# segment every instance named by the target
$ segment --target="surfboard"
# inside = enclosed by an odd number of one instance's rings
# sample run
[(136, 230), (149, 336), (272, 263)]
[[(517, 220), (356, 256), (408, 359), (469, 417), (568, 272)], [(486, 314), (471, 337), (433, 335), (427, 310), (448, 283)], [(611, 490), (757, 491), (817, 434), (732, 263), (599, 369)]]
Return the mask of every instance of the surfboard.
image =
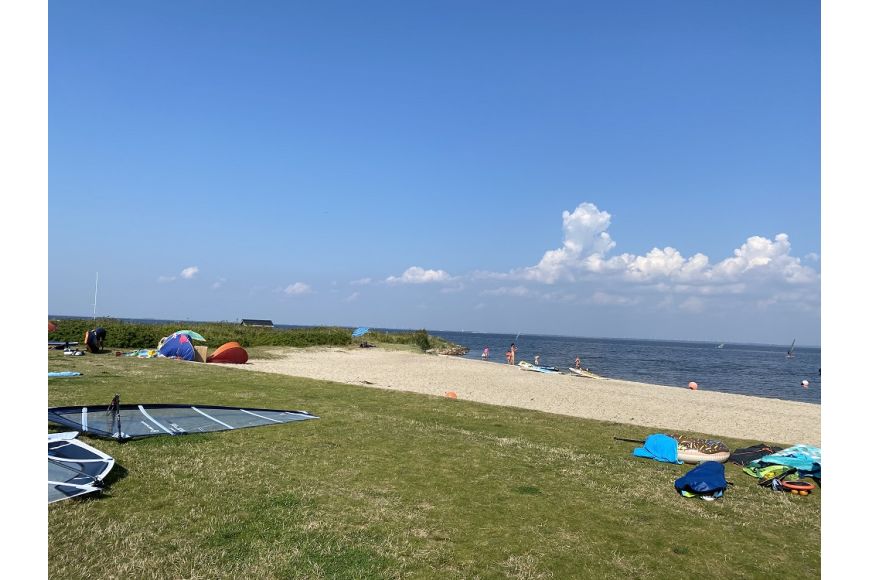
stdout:
[(587, 378), (599, 379), (603, 379), (604, 377), (583, 369), (577, 369), (573, 367), (569, 367), (568, 370), (579, 376)]

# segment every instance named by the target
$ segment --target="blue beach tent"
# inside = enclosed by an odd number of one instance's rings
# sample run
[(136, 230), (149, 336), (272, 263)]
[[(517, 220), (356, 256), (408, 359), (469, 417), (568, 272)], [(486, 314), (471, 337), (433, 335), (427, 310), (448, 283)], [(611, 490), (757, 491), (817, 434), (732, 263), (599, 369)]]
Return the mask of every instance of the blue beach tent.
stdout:
[(176, 332), (164, 340), (158, 350), (158, 354), (164, 357), (171, 358), (177, 358), (189, 361), (193, 361), (195, 357), (195, 350), (193, 345), (189, 336), (185, 334)]
[(368, 332), (369, 332), (369, 328), (367, 327), (360, 327), (353, 331), (352, 336), (353, 337), (358, 337), (362, 336)]

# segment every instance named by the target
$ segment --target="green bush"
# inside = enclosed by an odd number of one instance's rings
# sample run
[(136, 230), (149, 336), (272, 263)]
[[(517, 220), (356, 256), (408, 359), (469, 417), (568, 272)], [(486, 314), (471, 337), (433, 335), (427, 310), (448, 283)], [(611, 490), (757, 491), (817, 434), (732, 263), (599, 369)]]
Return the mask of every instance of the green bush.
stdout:
[[(117, 319), (104, 318), (95, 320), (87, 319), (64, 319), (57, 321), (57, 330), (49, 335), (49, 339), (55, 341), (76, 341), (82, 344), (85, 332), (98, 326), (107, 330), (104, 349), (131, 349), (156, 348), (160, 339), (182, 329), (192, 330), (201, 334), (206, 340), (205, 345), (215, 348), (227, 342), (236, 341), (243, 347), (268, 346), (306, 347), (313, 346), (346, 346), (352, 343), (351, 334), (353, 329), (338, 327), (319, 327), (286, 329), (243, 326), (235, 323), (202, 323), (182, 322), (153, 324), (121, 321)], [(374, 342), (415, 345), (425, 352), (435, 345), (440, 346), (449, 344), (441, 338), (429, 336), (426, 330), (418, 330), (413, 332), (391, 333), (372, 331), (366, 335), (366, 340)]]

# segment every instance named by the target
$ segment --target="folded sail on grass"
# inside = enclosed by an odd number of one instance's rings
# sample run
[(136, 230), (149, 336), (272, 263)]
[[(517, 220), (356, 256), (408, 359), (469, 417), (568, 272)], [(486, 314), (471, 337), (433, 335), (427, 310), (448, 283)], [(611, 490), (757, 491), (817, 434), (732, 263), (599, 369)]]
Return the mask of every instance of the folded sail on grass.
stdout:
[(48, 503), (54, 502), (89, 493), (100, 491), (104, 479), (116, 463), (112, 457), (76, 439), (77, 433), (48, 434)]
[(285, 423), (320, 418), (305, 411), (245, 408), (205, 405), (165, 404), (112, 404), (108, 409), (103, 405), (61, 407), (48, 408), (48, 421), (101, 438), (109, 438), (121, 441), (159, 435), (179, 435), (191, 433), (203, 433)]

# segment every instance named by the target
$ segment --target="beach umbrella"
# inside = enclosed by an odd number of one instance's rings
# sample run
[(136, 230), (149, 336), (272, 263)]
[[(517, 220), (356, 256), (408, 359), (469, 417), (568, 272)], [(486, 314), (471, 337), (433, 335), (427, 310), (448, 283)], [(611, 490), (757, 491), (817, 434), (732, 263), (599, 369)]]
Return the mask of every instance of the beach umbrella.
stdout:
[(178, 334), (184, 334), (193, 340), (200, 341), (206, 341), (206, 339), (199, 334), (191, 330), (180, 330), (175, 333)]
[(50, 321), (48, 321), (48, 332), (52, 332), (56, 331), (57, 327), (55, 324)]
[(360, 327), (353, 331), (352, 336), (353, 337), (358, 337), (362, 336), (368, 332), (369, 332), (369, 328), (367, 327)]

